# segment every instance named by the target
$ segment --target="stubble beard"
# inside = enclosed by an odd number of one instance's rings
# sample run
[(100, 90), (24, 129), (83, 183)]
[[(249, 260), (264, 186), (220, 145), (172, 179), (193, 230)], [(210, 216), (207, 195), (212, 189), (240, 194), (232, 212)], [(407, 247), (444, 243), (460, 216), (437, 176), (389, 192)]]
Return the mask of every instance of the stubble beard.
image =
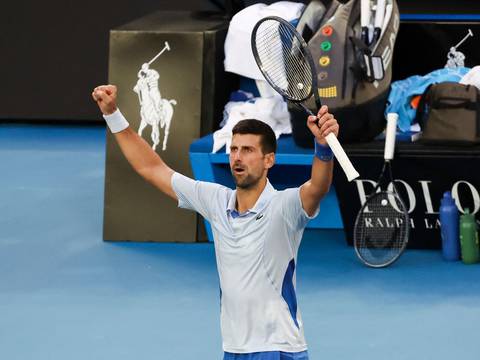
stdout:
[(252, 188), (254, 188), (259, 182), (261, 177), (256, 177), (251, 174), (248, 174), (245, 178), (237, 177), (234, 173), (233, 176), (236, 187), (245, 190)]

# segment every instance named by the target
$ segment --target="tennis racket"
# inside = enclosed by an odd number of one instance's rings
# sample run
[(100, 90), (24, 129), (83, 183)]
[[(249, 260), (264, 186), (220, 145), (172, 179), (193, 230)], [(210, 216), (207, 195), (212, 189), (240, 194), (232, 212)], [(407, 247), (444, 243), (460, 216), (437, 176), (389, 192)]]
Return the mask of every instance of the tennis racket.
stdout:
[(374, 28), (372, 44), (374, 44), (380, 39), (383, 23), (384, 23), (386, 7), (386, 0), (377, 0), (376, 10), (375, 13)]
[[(301, 106), (309, 115), (317, 116), (302, 103), (314, 95), (317, 109), (321, 107), (317, 84), (317, 75), (312, 56), (305, 41), (292, 25), (282, 18), (276, 17), (267, 17), (260, 20), (254, 27), (251, 38), (252, 52), (260, 71), (270, 85), (281, 95), (286, 99)], [(346, 154), (335, 135), (331, 133), (325, 137), (329, 146), (347, 176), (348, 182), (359, 176)]]
[(361, 25), (361, 39), (367, 46), (370, 45), (370, 23), (372, 14), (371, 13), (371, 5), (370, 0), (361, 0), (361, 9), (360, 13)]
[[(398, 259), (406, 247), (409, 235), (409, 218), (407, 208), (399, 195), (395, 186), (391, 168), (391, 160), (393, 160), (398, 114), (388, 114), (384, 155), (385, 161), (377, 183), (358, 213), (354, 227), (354, 248), (359, 259), (368, 266), (378, 268), (388, 266)], [(388, 184), (386, 190), (381, 189), (381, 184)]]

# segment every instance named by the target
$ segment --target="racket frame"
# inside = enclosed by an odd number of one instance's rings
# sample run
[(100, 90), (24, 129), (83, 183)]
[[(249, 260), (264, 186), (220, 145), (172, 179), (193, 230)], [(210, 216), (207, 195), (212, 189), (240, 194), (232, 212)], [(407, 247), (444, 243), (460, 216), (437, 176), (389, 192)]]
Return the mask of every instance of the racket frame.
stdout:
[[(354, 226), (353, 237), (353, 244), (357, 257), (367, 266), (375, 268), (381, 268), (389, 266), (397, 260), (402, 254), (406, 248), (408, 241), (410, 232), (410, 228), (409, 224), (410, 220), (407, 209), (396, 188), (391, 169), (391, 159), (385, 159), (381, 173), (373, 190), (367, 197), (366, 200), (360, 209), (357, 215)], [(358, 243), (356, 235), (356, 230), (359, 225), (360, 218), (365, 208), (368, 207), (370, 201), (382, 193), (394, 196), (400, 205), (405, 211), (403, 212), (405, 219), (405, 239), (402, 244), (402, 246), (395, 256), (383, 263), (375, 264), (370, 262), (363, 257), (358, 248)], [(384, 190), (379, 192), (378, 190), (384, 182), (386, 170), (388, 169), (389, 179), (392, 186), (392, 191)]]
[[(321, 108), (320, 96), (318, 90), (317, 70), (310, 51), (307, 44), (303, 38), (297, 31), (294, 26), (284, 19), (277, 16), (268, 16), (258, 21), (255, 25), (252, 31), (251, 42), (251, 47), (254, 58), (263, 76), (273, 89), (279, 93), (283, 97), (294, 104), (302, 107), (305, 112), (313, 116), (317, 117), (303, 102), (311, 97), (313, 93), (317, 110)], [(299, 42), (306, 60), (310, 68), (312, 74), (310, 91), (307, 96), (301, 99), (296, 99), (289, 96), (286, 92), (276, 85), (274, 80), (271, 79), (264, 67), (258, 52), (256, 44), (256, 36), (258, 28), (265, 22), (273, 20), (286, 27)], [(360, 174), (356, 171), (337, 138), (332, 132), (326, 136), (327, 142), (345, 173), (349, 182), (358, 177)]]
[[(321, 103), (318, 91), (318, 84), (315, 64), (312, 56), (308, 48), (308, 45), (303, 38), (297, 31), (294, 26), (284, 19), (277, 16), (269, 16), (264, 18), (263, 18), (256, 23), (252, 31), (251, 42), (251, 48), (256, 62), (262, 74), (270, 85), (280, 94), (289, 101), (299, 105), (308, 113), (315, 116), (311, 110), (302, 103), (308, 99), (313, 95), (317, 109), (321, 108)], [(310, 91), (307, 96), (301, 99), (295, 99), (286, 94), (285, 91), (278, 87), (268, 74), (268, 73), (264, 68), (259, 56), (256, 44), (256, 34), (258, 29), (262, 24), (264, 22), (273, 20), (276, 21), (290, 30), (292, 34), (300, 43), (306, 59), (312, 71), (312, 83), (310, 89)]]

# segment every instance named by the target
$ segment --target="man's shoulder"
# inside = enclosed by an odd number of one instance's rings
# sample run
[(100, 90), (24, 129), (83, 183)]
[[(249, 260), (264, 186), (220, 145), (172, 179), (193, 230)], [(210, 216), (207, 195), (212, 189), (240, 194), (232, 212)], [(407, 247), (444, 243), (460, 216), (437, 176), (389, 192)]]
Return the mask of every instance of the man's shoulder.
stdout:
[(270, 209), (274, 208), (281, 212), (284, 208), (288, 208), (297, 202), (300, 196), (299, 193), (299, 187), (292, 187), (290, 188), (285, 188), (280, 190), (276, 190), (272, 193), (267, 205)]
[(234, 191), (228, 187), (224, 185), (213, 182), (206, 181), (194, 179), (177, 172), (175, 172), (172, 177), (172, 182), (177, 184), (194, 185), (207, 189), (212, 190), (216, 190), (228, 193)]
[(287, 198), (291, 196), (299, 193), (300, 187), (290, 187), (281, 190), (277, 190), (275, 194), (274, 193), (274, 197), (279, 199), (287, 197)]

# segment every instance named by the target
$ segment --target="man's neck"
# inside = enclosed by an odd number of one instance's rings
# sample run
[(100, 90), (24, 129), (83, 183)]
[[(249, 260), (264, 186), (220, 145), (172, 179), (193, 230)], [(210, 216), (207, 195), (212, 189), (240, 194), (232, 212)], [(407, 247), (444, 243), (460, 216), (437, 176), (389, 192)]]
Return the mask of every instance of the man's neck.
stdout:
[(266, 186), (267, 182), (267, 178), (265, 177), (258, 182), (254, 187), (246, 189), (238, 188), (237, 186), (236, 199), (236, 208), (239, 213), (243, 213), (252, 208), (256, 203)]

